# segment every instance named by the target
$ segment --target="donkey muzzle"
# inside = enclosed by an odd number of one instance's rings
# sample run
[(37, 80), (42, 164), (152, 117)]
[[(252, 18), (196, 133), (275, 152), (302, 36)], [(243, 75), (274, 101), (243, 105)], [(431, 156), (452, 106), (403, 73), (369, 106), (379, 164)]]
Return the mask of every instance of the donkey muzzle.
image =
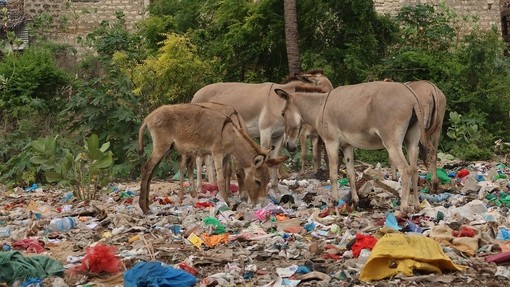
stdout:
[(286, 143), (284, 144), (286, 149), (290, 152), (294, 152), (296, 150), (297, 146), (295, 142), (296, 141), (292, 141), (288, 140), (284, 142)]

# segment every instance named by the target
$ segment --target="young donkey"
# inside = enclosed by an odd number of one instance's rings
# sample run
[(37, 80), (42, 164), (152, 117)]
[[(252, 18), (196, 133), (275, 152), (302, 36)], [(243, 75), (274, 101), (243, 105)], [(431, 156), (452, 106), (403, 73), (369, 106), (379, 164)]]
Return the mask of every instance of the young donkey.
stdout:
[(235, 157), (239, 166), (244, 169), (245, 176), (244, 187), (253, 200), (266, 194), (266, 189), (269, 182), (269, 168), (281, 163), (287, 158), (279, 158), (267, 159), (268, 151), (262, 150), (244, 131), (237, 128), (230, 118), (216, 110), (194, 104), (177, 104), (161, 106), (148, 115), (140, 128), (138, 138), (138, 150), (141, 155), (143, 151), (143, 135), (145, 128), (149, 129), (153, 143), (153, 150), (151, 156), (142, 168), (140, 198), (139, 204), (144, 213), (149, 212), (149, 196), (150, 182), (155, 168), (170, 148), (174, 147), (180, 154), (195, 155), (211, 154), (213, 158), (218, 177), (218, 184), (221, 196), (228, 202), (228, 194), (225, 180), (223, 176), (223, 169), (230, 155)]
[[(285, 131), (287, 138), (285, 145), (288, 150), (295, 150), (296, 146), (295, 142), (302, 123), (306, 123), (313, 126), (325, 143), (330, 167), (336, 167), (338, 160), (338, 147), (342, 149), (345, 158), (352, 199), (356, 205), (359, 200), (355, 187), (354, 154), (354, 148), (360, 148), (370, 150), (385, 148), (389, 154), (390, 160), (402, 174), (401, 210), (405, 212), (409, 211), (409, 196), (411, 181), (417, 169), (418, 143), (423, 142), (429, 151), (433, 150), (429, 140), (425, 133), (423, 121), (423, 113), (417, 95), (408, 87), (401, 83), (389, 82), (372, 82), (362, 84), (341, 86), (328, 93), (294, 93), (290, 94), (282, 90), (274, 90), (279, 97), (285, 100), (286, 104), (282, 112), (285, 123)], [(337, 173), (335, 169), (330, 168), (329, 172), (334, 200), (338, 199)], [(405, 140), (408, 151), (409, 163), (405, 158), (402, 148)], [(417, 190), (414, 190), (414, 204), (419, 206)], [(419, 125), (414, 125), (414, 121), (418, 121)]]

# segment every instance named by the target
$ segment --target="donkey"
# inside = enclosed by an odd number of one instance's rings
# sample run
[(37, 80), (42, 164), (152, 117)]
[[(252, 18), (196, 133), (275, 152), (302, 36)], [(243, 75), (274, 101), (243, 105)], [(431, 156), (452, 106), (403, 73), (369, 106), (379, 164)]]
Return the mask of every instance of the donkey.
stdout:
[[(424, 112), (424, 122), (426, 134), (432, 144), (434, 151), (427, 153), (421, 153), (423, 161), (428, 163), (431, 174), (431, 182), (432, 192), (438, 192), (439, 180), (437, 176), (437, 153), (439, 145), (446, 108), (446, 98), (444, 94), (437, 86), (430, 82), (425, 80), (421, 80), (404, 83), (414, 90), (420, 101)], [(420, 141), (420, 148), (423, 149), (423, 145)], [(428, 154), (430, 158), (426, 158), (425, 154)], [(393, 169), (391, 173), (395, 173)]]
[[(331, 91), (333, 86), (322, 70), (314, 70), (303, 73), (299, 73), (289, 77), (281, 84), (268, 82), (264, 83), (243, 83), (235, 82), (215, 83), (206, 86), (197, 91), (191, 101), (192, 103), (207, 102), (219, 102), (233, 107), (239, 112), (246, 123), (248, 134), (253, 138), (260, 137), (260, 141), (262, 148), (268, 149), (269, 147), (274, 146), (272, 154), (273, 157), (280, 153), (284, 131), (284, 122), (280, 115), (281, 111), (285, 105), (285, 101), (271, 95), (272, 91), (277, 88), (289, 92), (294, 92), (296, 87), (316, 87), (325, 92)], [(277, 169), (273, 168), (271, 171), (271, 185), (274, 189), (278, 189), (278, 182)]]
[[(402, 148), (405, 140), (408, 151), (408, 157), (417, 159), (419, 141), (425, 143), (427, 148), (424, 152), (431, 150), (431, 145), (426, 136), (423, 123), (423, 114), (419, 100), (413, 90), (401, 83), (391, 82), (372, 82), (354, 85), (341, 86), (328, 93), (288, 93), (280, 89), (275, 89), (276, 94), (282, 99), (286, 101), (282, 114), (285, 124), (285, 133), (287, 137), (284, 144), (288, 150), (293, 151), (296, 147), (296, 139), (303, 122), (314, 127), (325, 144), (330, 167), (335, 167), (338, 163), (338, 148), (342, 148), (345, 159), (352, 200), (355, 206), (359, 201), (355, 184), (354, 158), (354, 148), (360, 148), (370, 150), (385, 148), (389, 154), (390, 160), (402, 174), (402, 189), (400, 209), (404, 212), (410, 211), (409, 204), (409, 196), (411, 180), (417, 169), (416, 160), (409, 162), (405, 158)], [(338, 200), (337, 170), (329, 168), (329, 173), (334, 200)], [(415, 192), (414, 205), (419, 205), (417, 189)], [(418, 121), (419, 125), (413, 125), (414, 121)]]
[(153, 143), (153, 150), (151, 156), (144, 165), (142, 169), (140, 197), (140, 207), (145, 214), (149, 211), (149, 194), (150, 182), (155, 168), (170, 148), (174, 147), (180, 154), (195, 155), (211, 154), (213, 158), (218, 177), (218, 184), (221, 196), (228, 203), (228, 195), (223, 170), (229, 155), (235, 156), (239, 166), (245, 170), (244, 187), (254, 202), (261, 196), (266, 194), (269, 181), (269, 168), (280, 164), (287, 158), (283, 157), (268, 159), (269, 150), (262, 150), (244, 131), (237, 128), (230, 118), (217, 110), (194, 104), (178, 104), (174, 105), (164, 105), (151, 112), (144, 120), (139, 130), (138, 139), (138, 153), (143, 154), (143, 135), (145, 128), (149, 129)]

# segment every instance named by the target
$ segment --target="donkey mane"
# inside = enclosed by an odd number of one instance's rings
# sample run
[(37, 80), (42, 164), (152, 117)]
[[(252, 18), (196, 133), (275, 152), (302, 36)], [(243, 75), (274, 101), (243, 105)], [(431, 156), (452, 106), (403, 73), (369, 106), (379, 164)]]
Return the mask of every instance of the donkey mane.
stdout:
[(320, 87), (314, 86), (296, 86), (295, 88), (295, 92), (312, 93), (324, 93), (327, 91), (323, 91)]
[[(279, 84), (286, 84), (293, 81), (299, 81), (295, 74), (293, 75), (289, 75)], [(321, 74), (323, 75), (324, 73), (322, 69), (315, 69), (302, 73), (305, 74)]]

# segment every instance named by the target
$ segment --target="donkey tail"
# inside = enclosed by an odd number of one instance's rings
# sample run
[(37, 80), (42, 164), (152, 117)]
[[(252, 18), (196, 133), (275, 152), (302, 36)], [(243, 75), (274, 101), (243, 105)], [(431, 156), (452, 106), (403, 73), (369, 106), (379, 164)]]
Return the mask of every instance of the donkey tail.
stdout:
[(439, 127), (440, 129), (440, 125), (437, 119), (439, 110), (438, 111), (439, 104), (438, 93), (440, 93), (440, 91), (436, 85), (431, 82), (427, 81), (428, 85), (429, 83), (433, 88), (432, 96), (434, 101), (434, 105), (433, 114), (431, 118), (431, 123), (430, 127), (426, 130), (426, 134), (429, 136), (436, 132)]
[(427, 169), (429, 168), (427, 159), (430, 152), (435, 152), (431, 141), (425, 130), (424, 116), (424, 112), (420, 101), (414, 90), (408, 86), (409, 85), (404, 84), (411, 92), (414, 96), (416, 100), (413, 109), (416, 115), (417, 119), (420, 129), (420, 151), (421, 157)]
[(142, 156), (144, 151), (143, 140), (144, 132), (147, 126), (147, 122), (145, 121), (144, 121), (139, 129), (138, 137), (138, 141), (137, 150), (139, 155)]

